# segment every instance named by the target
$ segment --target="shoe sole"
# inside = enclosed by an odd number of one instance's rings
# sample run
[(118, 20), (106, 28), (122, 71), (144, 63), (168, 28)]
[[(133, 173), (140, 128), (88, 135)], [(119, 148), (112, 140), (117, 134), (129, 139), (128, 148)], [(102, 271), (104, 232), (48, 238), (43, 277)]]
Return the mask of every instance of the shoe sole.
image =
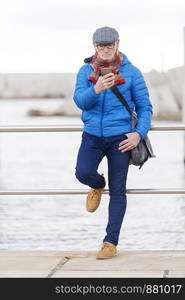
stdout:
[(118, 255), (116, 254), (110, 257), (97, 257), (95, 258), (99, 260), (110, 259), (114, 257)]

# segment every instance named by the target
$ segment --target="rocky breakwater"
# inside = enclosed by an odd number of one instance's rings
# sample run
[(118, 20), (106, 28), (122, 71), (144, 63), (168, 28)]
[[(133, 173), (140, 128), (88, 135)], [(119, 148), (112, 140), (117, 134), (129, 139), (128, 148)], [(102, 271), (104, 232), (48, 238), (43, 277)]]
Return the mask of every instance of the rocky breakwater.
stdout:
[[(58, 98), (63, 99), (57, 108), (53, 110), (47, 109), (31, 109), (26, 113), (30, 116), (81, 116), (81, 110), (76, 105), (73, 100), (73, 94), (76, 77), (76, 73), (63, 73), (59, 74), (0, 74), (0, 98), (6, 99), (47, 98)], [(184, 75), (183, 72), (183, 67), (177, 67), (164, 72), (159, 72), (155, 70), (143, 74), (148, 86), (150, 96), (154, 109), (153, 118), (157, 120), (182, 120), (183, 82)]]
[(73, 100), (72, 96), (64, 100), (62, 104), (57, 107), (59, 108), (52, 110), (34, 109), (29, 109), (27, 113), (30, 116), (67, 116), (76, 117), (81, 115), (81, 111), (75, 104)]

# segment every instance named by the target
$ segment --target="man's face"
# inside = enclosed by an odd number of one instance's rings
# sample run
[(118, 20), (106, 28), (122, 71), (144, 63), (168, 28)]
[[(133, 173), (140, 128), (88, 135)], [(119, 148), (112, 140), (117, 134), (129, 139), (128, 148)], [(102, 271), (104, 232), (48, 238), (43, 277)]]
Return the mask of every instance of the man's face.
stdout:
[(106, 45), (100, 44), (99, 45), (95, 44), (94, 43), (94, 47), (98, 54), (101, 59), (105, 60), (109, 60), (113, 59), (114, 56), (118, 49), (119, 45), (119, 41), (114, 42), (116, 43)]

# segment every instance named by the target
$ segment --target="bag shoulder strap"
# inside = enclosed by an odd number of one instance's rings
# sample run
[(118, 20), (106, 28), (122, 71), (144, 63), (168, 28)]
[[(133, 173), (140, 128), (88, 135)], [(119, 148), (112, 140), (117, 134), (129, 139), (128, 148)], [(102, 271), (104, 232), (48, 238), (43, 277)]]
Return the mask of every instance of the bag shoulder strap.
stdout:
[(126, 108), (128, 112), (132, 115), (132, 112), (128, 104), (120, 92), (118, 88), (114, 85), (114, 86), (111, 87), (112, 92), (114, 93)]

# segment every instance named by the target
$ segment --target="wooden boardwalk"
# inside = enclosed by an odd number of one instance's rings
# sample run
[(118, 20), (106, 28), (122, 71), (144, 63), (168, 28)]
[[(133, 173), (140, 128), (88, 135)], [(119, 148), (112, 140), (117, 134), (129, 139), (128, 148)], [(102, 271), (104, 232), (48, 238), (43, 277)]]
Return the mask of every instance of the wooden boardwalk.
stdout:
[(133, 251), (123, 250), (118, 252), (118, 255), (112, 259), (102, 260), (96, 260), (95, 256), (95, 252), (75, 251), (11, 251), (0, 251), (0, 278), (69, 278), (71, 277), (78, 278), (82, 277), (89, 278), (107, 277), (111, 278), (115, 277), (120, 278), (172, 278), (176, 277), (181, 278), (185, 278), (185, 251)]

